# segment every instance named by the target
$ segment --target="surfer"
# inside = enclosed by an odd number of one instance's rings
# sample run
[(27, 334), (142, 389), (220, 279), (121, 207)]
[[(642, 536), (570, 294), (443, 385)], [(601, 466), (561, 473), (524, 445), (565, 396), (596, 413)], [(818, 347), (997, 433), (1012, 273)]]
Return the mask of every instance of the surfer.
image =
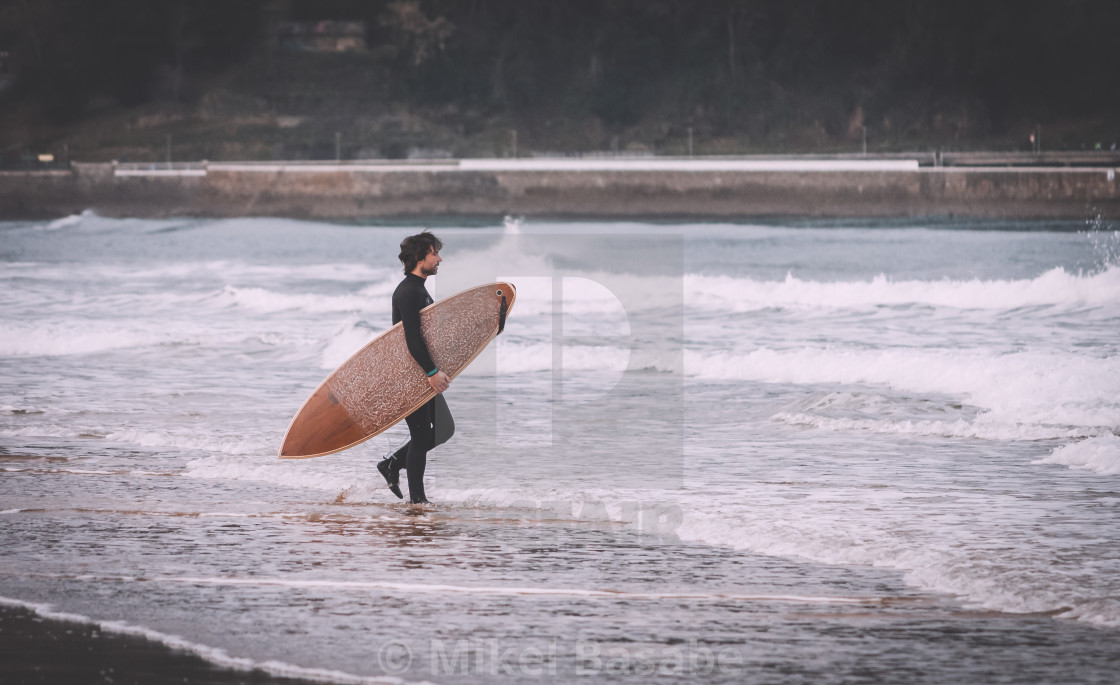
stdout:
[(427, 452), (450, 438), (454, 430), (453, 420), (442, 394), (449, 386), (451, 379), (434, 364), (422, 335), (420, 324), (420, 310), (434, 302), (425, 287), (426, 277), (436, 274), (442, 259), (439, 254), (443, 242), (426, 230), (418, 234), (407, 237), (401, 242), (399, 258), (404, 267), (405, 276), (394, 292), (392, 299), (392, 319), (394, 324), (402, 322), (408, 350), (415, 361), (427, 375), (430, 386), (437, 394), (428, 402), (405, 418), (411, 439), (394, 453), (377, 464), (378, 471), (383, 475), (394, 495), (403, 499), (399, 484), (401, 468), (406, 469), (411, 503), (427, 504), (423, 483)]

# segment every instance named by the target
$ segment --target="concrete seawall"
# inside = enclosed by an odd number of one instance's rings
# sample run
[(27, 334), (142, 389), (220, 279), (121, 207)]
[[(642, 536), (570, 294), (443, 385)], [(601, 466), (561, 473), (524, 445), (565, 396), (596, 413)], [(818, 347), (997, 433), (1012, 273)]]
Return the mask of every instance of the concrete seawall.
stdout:
[(42, 218), (68, 215), (89, 209), (108, 216), (272, 216), (337, 219), (372, 217), (453, 215), (599, 216), (603, 217), (866, 216), (954, 215), (1003, 218), (1120, 218), (1120, 182), (1113, 168), (918, 168), (917, 163), (794, 165), (673, 161), (540, 163), (533, 160), (466, 160), (417, 164), (202, 164), (173, 169), (105, 164), (74, 164), (69, 171), (0, 171), (0, 218)]

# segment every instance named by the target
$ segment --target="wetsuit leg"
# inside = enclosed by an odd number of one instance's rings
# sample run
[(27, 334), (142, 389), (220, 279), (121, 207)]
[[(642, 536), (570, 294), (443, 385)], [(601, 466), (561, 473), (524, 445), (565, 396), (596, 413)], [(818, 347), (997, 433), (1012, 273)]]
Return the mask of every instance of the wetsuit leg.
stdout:
[[(397, 473), (403, 468), (408, 468), (410, 498), (414, 498), (413, 493), (419, 493), (419, 498), (413, 501), (421, 501), (425, 500), (422, 479), (426, 464), (426, 450), (417, 450), (410, 458), (410, 450), (413, 444), (430, 444), (432, 448), (444, 443), (454, 435), (454, 421), (446, 402), (441, 394), (437, 394), (431, 401), (405, 419), (410, 431), (410, 440), (397, 450), (390, 458), (389, 468)], [(422, 433), (427, 425), (432, 436), (425, 440), (418, 435), (418, 430)], [(415, 460), (419, 474), (414, 488), (412, 464)]]
[(453, 436), (455, 429), (454, 421), (447, 404), (442, 394), (438, 394), (433, 397), (432, 403), (433, 410), (434, 446), (438, 446), (446, 442)]
[[(453, 417), (442, 394), (437, 394), (431, 402), (434, 403), (434, 415), (433, 426), (435, 435), (433, 447), (441, 445), (448, 441), (454, 435), (455, 427)], [(406, 442), (391, 455), (391, 468), (398, 471), (405, 466), (410, 440)]]
[(426, 465), (426, 456), (429, 449), (434, 446), (434, 432), (432, 423), (433, 415), (433, 403), (430, 401), (405, 418), (410, 432), (410, 437), (405, 458), (405, 466), (408, 478), (410, 500), (414, 503), (422, 503), (427, 501), (424, 491), (423, 478)]
[(406, 441), (401, 447), (392, 454), (390, 458), (391, 462), (390, 468), (396, 471), (398, 471), (405, 466), (410, 441)]

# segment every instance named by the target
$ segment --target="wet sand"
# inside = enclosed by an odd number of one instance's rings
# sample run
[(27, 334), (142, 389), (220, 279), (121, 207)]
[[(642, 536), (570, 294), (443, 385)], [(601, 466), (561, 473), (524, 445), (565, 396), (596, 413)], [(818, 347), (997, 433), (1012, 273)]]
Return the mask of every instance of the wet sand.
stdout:
[(44, 618), (25, 608), (0, 605), (0, 681), (8, 685), (39, 684), (82, 684), (103, 683), (117, 685), (183, 684), (220, 685), (240, 683), (298, 685), (317, 681), (276, 677), (258, 670), (248, 671), (221, 668), (194, 654), (170, 648), (158, 642), (141, 637), (104, 632), (96, 624), (62, 621)]

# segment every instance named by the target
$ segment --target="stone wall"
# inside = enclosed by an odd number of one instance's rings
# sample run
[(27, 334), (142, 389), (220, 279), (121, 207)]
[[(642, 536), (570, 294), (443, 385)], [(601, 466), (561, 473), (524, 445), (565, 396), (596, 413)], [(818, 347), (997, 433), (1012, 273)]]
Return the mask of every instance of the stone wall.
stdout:
[(467, 171), (449, 165), (385, 168), (373, 166), (286, 167), (219, 165), (179, 171), (132, 171), (128, 176), (110, 164), (75, 164), (70, 171), (0, 172), (0, 218), (50, 218), (91, 209), (106, 216), (273, 216), (338, 219), (401, 216), (469, 215), (588, 216), (608, 217), (887, 216), (951, 215), (1012, 218), (1120, 218), (1120, 184), (1113, 169), (930, 168), (878, 171)]

